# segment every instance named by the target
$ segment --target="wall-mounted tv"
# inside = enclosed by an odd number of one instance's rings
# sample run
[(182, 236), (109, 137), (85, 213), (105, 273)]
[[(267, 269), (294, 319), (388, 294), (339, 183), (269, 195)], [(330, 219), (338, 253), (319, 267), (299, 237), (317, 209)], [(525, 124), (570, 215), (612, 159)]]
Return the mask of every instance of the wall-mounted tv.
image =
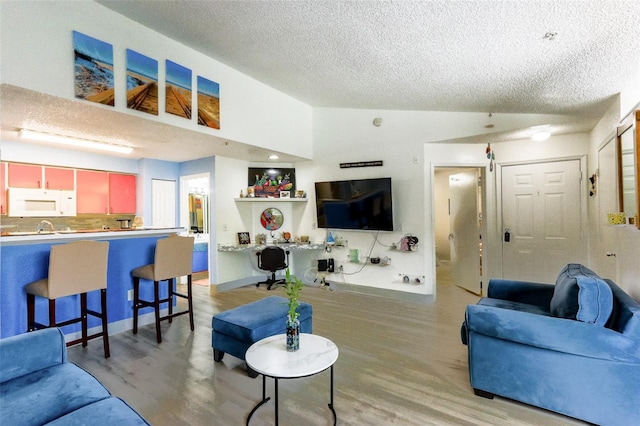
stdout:
[(360, 179), (337, 181), (315, 182), (317, 222), (319, 228), (354, 230), (389, 231), (393, 231), (392, 196), (392, 187), (391, 178), (376, 178), (372, 179)]

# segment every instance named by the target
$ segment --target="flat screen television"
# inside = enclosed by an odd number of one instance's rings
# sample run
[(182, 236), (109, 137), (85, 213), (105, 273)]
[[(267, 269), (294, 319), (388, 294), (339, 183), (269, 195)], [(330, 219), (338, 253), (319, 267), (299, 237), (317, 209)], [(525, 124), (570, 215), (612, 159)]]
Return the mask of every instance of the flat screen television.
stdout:
[(315, 182), (317, 222), (319, 228), (354, 230), (389, 231), (393, 231), (392, 187), (391, 178), (376, 178), (372, 179), (358, 179), (337, 181)]

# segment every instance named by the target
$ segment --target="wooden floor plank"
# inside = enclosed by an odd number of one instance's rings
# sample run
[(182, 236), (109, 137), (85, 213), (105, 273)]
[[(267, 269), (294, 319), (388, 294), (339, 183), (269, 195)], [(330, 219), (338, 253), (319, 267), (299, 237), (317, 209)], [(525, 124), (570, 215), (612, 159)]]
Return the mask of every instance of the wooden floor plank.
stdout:
[[(466, 346), (461, 344), (459, 331), (466, 305), (477, 301), (478, 297), (450, 283), (445, 265), (439, 266), (436, 303), (428, 304), (397, 300), (345, 291), (330, 291), (325, 288), (304, 287), (301, 299), (314, 305), (314, 333), (333, 339), (341, 352), (335, 367), (335, 405), (339, 425), (565, 425), (582, 423), (566, 417), (498, 397), (489, 400), (475, 396), (469, 384)], [(261, 378), (248, 378), (242, 361), (226, 354), (222, 363), (214, 363), (211, 346), (211, 319), (214, 314), (273, 294), (282, 295), (281, 291), (251, 286), (211, 295), (207, 287), (194, 286), (196, 330), (191, 333), (186, 315), (162, 324), (163, 342), (157, 345), (153, 324), (141, 327), (137, 336), (127, 331), (111, 336), (111, 358), (104, 359), (101, 344), (92, 343), (86, 348), (76, 346), (69, 348), (69, 359), (93, 374), (115, 395), (124, 399), (154, 425), (243, 425), (249, 412), (261, 398)], [(308, 378), (280, 381), (280, 421), (282, 425), (331, 425), (332, 417), (329, 408), (329, 371)], [(273, 399), (254, 414), (251, 425), (274, 425)], [(268, 392), (273, 393), (273, 382), (268, 378)]]

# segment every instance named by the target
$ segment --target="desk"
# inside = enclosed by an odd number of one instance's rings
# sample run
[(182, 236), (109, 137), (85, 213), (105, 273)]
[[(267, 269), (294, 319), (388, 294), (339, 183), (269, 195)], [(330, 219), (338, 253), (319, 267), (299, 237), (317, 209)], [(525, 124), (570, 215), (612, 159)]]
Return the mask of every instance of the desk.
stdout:
[(317, 261), (324, 251), (325, 247), (323, 243), (279, 243), (239, 245), (234, 243), (218, 244), (218, 282), (217, 287), (218, 291), (224, 291), (257, 283), (263, 279), (265, 272), (259, 269), (256, 253), (268, 246), (277, 246), (290, 251), (290, 270), (292, 274), (302, 279), (306, 271), (317, 266)]
[(283, 243), (261, 244), (248, 244), (244, 245), (236, 244), (218, 244), (218, 252), (234, 252), (253, 251), (255, 252), (263, 250), (267, 246), (277, 246), (287, 250), (297, 251), (300, 250), (324, 250), (325, 246), (324, 243), (295, 243)]
[(293, 352), (286, 351), (286, 334), (280, 334), (263, 339), (253, 344), (246, 352), (245, 359), (247, 366), (258, 373), (263, 375), (263, 398), (253, 409), (248, 416), (246, 424), (248, 425), (252, 416), (258, 408), (271, 399), (266, 396), (266, 377), (272, 377), (275, 382), (275, 424), (278, 425), (278, 380), (308, 377), (324, 371), (331, 368), (330, 402), (328, 406), (333, 413), (334, 425), (338, 422), (334, 406), (334, 383), (333, 366), (337, 360), (339, 353), (337, 346), (330, 340), (318, 335), (304, 333), (300, 335), (300, 350)]

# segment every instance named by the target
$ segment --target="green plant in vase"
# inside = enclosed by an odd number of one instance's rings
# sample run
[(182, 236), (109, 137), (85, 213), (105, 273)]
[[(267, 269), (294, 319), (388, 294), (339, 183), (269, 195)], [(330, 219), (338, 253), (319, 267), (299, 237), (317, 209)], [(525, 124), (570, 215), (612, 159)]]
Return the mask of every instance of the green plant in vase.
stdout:
[(295, 351), (299, 349), (299, 334), (300, 324), (298, 319), (299, 315), (297, 311), (299, 304), (298, 298), (304, 284), (296, 276), (291, 274), (289, 269), (287, 267), (285, 274), (285, 285), (284, 289), (288, 299), (288, 315), (286, 327), (286, 345), (288, 351)]

